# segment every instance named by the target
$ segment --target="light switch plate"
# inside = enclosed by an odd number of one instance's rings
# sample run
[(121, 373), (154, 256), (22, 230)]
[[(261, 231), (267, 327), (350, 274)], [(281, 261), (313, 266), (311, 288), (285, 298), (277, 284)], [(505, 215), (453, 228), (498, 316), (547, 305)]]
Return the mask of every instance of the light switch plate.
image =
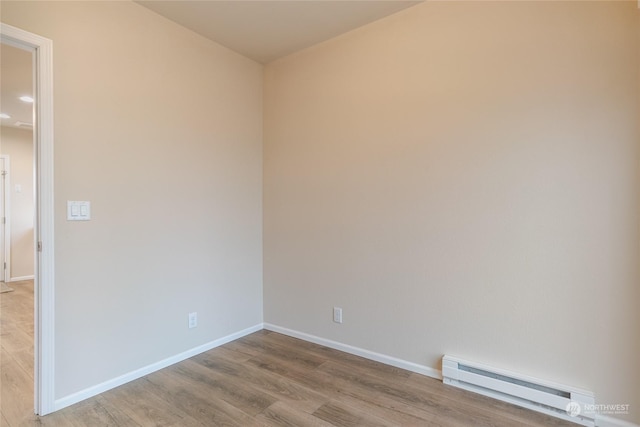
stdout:
[(91, 219), (90, 201), (67, 201), (67, 221), (87, 221)]

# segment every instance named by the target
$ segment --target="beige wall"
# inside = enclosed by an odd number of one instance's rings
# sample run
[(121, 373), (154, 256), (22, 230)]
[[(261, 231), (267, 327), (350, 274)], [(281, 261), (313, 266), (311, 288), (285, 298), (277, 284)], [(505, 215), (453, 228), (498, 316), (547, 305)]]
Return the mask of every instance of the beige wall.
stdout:
[[(0, 130), (1, 134), (0, 154), (8, 155), (10, 160), (10, 227), (11, 231), (10, 244), (10, 276), (8, 280), (33, 276), (34, 272), (34, 202), (33, 179), (33, 142), (32, 131), (2, 126)], [(21, 186), (21, 192), (16, 190), (17, 185)]]
[[(53, 40), (54, 57), (56, 334), (55, 377), (57, 399), (262, 322), (262, 66), (203, 38), (131, 2), (2, 2), (2, 21)], [(91, 222), (66, 222), (66, 200), (91, 200)], [(199, 322), (197, 329), (187, 329), (187, 314), (196, 310)]]
[[(264, 264), (264, 321), (435, 368), (444, 353), (595, 391), (598, 403), (631, 403), (629, 419), (640, 423), (640, 337), (639, 300), (640, 135), (638, 127), (639, 13), (636, 2), (427, 2), (333, 40), (275, 62), (265, 67)], [(344, 309), (344, 325), (332, 323), (332, 306)]]

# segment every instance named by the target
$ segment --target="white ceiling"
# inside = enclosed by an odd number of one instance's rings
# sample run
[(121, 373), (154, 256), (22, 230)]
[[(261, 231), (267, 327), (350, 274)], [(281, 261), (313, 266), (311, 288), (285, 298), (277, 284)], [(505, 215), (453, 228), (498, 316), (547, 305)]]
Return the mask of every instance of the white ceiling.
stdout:
[(197, 33), (254, 60), (263, 64), (326, 40), (414, 5), (423, 1), (387, 0), (309, 0), (287, 1), (260, 0), (256, 1), (178, 0), (161, 1), (153, 0), (136, 0), (137, 3)]
[(27, 51), (4, 44), (0, 44), (0, 112), (8, 114), (12, 117), (8, 119), (1, 119), (1, 126), (19, 127), (25, 129), (31, 129), (31, 127), (19, 126), (15, 123), (20, 122), (33, 124), (33, 104), (23, 102), (19, 100), (20, 96), (27, 95), (32, 96), (32, 53)]

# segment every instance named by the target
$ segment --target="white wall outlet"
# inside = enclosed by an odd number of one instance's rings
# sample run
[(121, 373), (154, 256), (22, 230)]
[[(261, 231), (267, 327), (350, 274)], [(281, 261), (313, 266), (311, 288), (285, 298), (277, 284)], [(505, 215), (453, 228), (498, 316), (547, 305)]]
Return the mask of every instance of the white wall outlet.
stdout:
[(197, 312), (193, 312), (188, 314), (188, 326), (189, 328), (193, 328), (197, 327)]
[(333, 310), (333, 321), (337, 323), (343, 323), (342, 310), (342, 308), (336, 307), (334, 307)]

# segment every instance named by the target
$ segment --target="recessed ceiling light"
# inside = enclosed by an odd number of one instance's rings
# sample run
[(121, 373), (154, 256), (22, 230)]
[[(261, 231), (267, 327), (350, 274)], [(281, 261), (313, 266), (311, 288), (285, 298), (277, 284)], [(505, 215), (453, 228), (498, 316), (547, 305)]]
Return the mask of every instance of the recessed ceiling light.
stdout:
[(0, 113), (0, 118), (3, 119), (7, 119), (11, 118), (11, 116), (5, 113)]
[(35, 102), (34, 101), (34, 99), (32, 97), (28, 96), (21, 96), (19, 99), (24, 102), (31, 103)]

